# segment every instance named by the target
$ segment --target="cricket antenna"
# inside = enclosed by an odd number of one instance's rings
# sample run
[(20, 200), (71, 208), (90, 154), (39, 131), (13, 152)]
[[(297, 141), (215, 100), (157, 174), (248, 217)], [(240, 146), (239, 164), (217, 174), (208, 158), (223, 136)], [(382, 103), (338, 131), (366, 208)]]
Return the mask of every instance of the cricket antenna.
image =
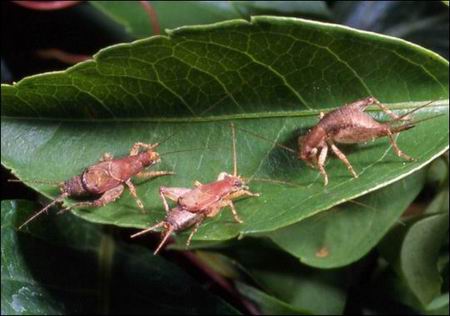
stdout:
[(158, 145), (158, 146), (166, 142), (171, 138), (180, 132), (181, 129), (178, 130), (172, 133), (167, 137), (160, 142), (156, 144)]
[(198, 148), (186, 149), (182, 150), (172, 151), (159, 154), (161, 156), (163, 156), (176, 153), (185, 152), (198, 151), (196, 150), (212, 149), (208, 147), (200, 147)]
[(43, 213), (49, 208), (55, 204), (62, 201), (64, 198), (68, 196), (68, 193), (62, 193), (62, 194), (53, 200), (54, 201), (50, 203), (42, 209), (27, 219), (23, 224), (18, 227), (18, 230), (20, 230), (26, 225)]
[(298, 183), (296, 183), (282, 180), (263, 178), (253, 177), (252, 179), (251, 177), (247, 183), (249, 183), (253, 181), (260, 182), (264, 182), (278, 184), (282, 184), (297, 187), (304, 187), (306, 186)]
[(41, 180), (23, 179), (25, 180), (17, 179), (8, 179), (8, 182), (26, 182), (42, 184), (57, 185), (61, 184), (61, 182), (59, 181)]
[(233, 176), (237, 177), (237, 164), (236, 145), (236, 138), (235, 127), (233, 122), (230, 123), (230, 124), (232, 132), (232, 140), (233, 158)]
[(257, 134), (254, 133), (241, 127), (237, 127), (237, 129), (239, 129), (251, 135), (269, 142), (275, 146), (276, 146), (291, 152), (293, 153), (297, 153), (296, 150), (293, 149), (284, 145), (282, 145), (274, 141)]

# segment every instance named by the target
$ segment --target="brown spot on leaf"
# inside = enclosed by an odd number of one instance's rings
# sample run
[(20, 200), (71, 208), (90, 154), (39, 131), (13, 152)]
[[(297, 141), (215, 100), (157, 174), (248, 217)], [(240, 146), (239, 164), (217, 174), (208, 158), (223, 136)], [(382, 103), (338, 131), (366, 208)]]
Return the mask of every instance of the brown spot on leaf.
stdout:
[(329, 256), (329, 251), (327, 247), (324, 246), (322, 247), (316, 251), (315, 256), (319, 258), (324, 258), (328, 256)]

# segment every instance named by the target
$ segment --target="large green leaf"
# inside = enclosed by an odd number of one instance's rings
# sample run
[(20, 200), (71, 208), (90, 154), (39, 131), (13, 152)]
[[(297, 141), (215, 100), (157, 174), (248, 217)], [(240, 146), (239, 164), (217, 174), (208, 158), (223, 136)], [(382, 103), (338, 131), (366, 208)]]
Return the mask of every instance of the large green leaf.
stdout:
[(1, 201), (1, 251), (2, 255), (1, 270), (1, 315), (22, 314), (103, 314), (108, 313), (121, 314), (237, 314), (237, 311), (219, 298), (205, 290), (187, 274), (161, 257), (152, 255), (147, 248), (132, 246), (114, 240), (110, 233), (102, 232), (102, 227), (85, 222), (73, 216), (52, 216), (32, 229), (17, 231), (16, 227), (37, 205), (27, 201)]
[(419, 172), (391, 185), (355, 200), (332, 208), (326, 212), (314, 216), (288, 227), (275, 231), (269, 235), (283, 249), (296, 256), (303, 262), (309, 265), (324, 268), (330, 268), (346, 265), (359, 259), (373, 248), (387, 232), (392, 225), (397, 222), (401, 215), (421, 190), (425, 176), (425, 172)]
[[(158, 179), (138, 186), (138, 193), (150, 213), (141, 214), (127, 191), (115, 204), (98, 209), (73, 211), (89, 221), (142, 228), (162, 219), (165, 215), (157, 193), (159, 185), (191, 187), (194, 180), (205, 182), (213, 181), (221, 171), (232, 171), (230, 121), (271, 139), (294, 146), (297, 136), (317, 122), (319, 113), (368, 95), (373, 95), (397, 110), (409, 109), (428, 100), (438, 100), (416, 115), (418, 119), (437, 114), (445, 115), (422, 123), (398, 137), (398, 146), (417, 160), (407, 163), (394, 155), (386, 139), (380, 139), (371, 144), (344, 150), (360, 176), (354, 180), (340, 161), (332, 158), (327, 166), (331, 183), (324, 188), (318, 172), (307, 167), (293, 155), (238, 130), (237, 141), (239, 173), (248, 177), (270, 178), (299, 184), (256, 182), (250, 184), (253, 191), (262, 193), (261, 197), (240, 201), (235, 205), (245, 224), (235, 224), (229, 211), (225, 211), (202, 226), (194, 238), (206, 240), (224, 240), (240, 234), (267, 232), (290, 225), (339, 204), (393, 183), (421, 168), (448, 148), (448, 62), (431, 52), (401, 40), (333, 25), (289, 18), (257, 17), (250, 22), (237, 20), (207, 26), (187, 27), (170, 32), (168, 37), (160, 36), (107, 48), (96, 55), (94, 60), (79, 64), (63, 72), (50, 73), (27, 78), (14, 85), (2, 85), (2, 163), (28, 184), (48, 197), (58, 193), (54, 187), (29, 183), (25, 179), (63, 180), (80, 173), (84, 168), (96, 162), (102, 153), (109, 152), (117, 156), (125, 155), (135, 141), (156, 142), (178, 132), (158, 149), (162, 152), (207, 146), (210, 150), (179, 153), (164, 158), (158, 169), (176, 171), (178, 175)], [(371, 110), (376, 119), (386, 119), (376, 108)]]

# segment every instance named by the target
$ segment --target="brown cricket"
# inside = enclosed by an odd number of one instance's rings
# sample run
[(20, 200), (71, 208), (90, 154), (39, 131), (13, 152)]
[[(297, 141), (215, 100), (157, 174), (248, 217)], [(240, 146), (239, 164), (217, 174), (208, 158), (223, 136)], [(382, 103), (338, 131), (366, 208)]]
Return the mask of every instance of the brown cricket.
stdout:
[[(133, 145), (128, 156), (122, 158), (114, 159), (112, 155), (108, 153), (103, 154), (99, 162), (85, 169), (82, 173), (58, 184), (61, 194), (57, 197), (51, 203), (25, 221), (19, 228), (20, 229), (49, 208), (56, 203), (62, 202), (65, 197), (82, 198), (90, 198), (93, 200), (79, 202), (62, 210), (61, 212), (70, 208), (87, 207), (100, 207), (115, 201), (123, 192), (126, 185), (128, 187), (139, 208), (143, 211), (145, 207), (137, 195), (135, 187), (130, 178), (136, 176), (149, 179), (155, 177), (173, 174), (173, 172), (163, 171), (157, 171), (147, 172), (143, 170), (146, 168), (160, 162), (160, 155), (153, 150), (160, 144), (147, 144), (139, 142)], [(141, 147), (146, 150), (140, 151)]]
[[(335, 143), (351, 144), (365, 142), (381, 137), (387, 136), (396, 155), (406, 160), (410, 161), (414, 159), (407, 155), (400, 150), (393, 136), (395, 134), (414, 127), (414, 122), (409, 121), (409, 114), (431, 103), (424, 104), (401, 116), (396, 115), (374, 97), (368, 97), (345, 105), (326, 114), (321, 113), (319, 123), (316, 125), (304, 136), (299, 137), (298, 141), (299, 147), (298, 154), (298, 158), (305, 161), (309, 166), (318, 168), (324, 180), (324, 185), (328, 185), (328, 176), (324, 167), (329, 148), (346, 166), (354, 178), (359, 177), (345, 155), (340, 150)], [(387, 122), (378, 122), (368, 114), (364, 112), (367, 107), (373, 104), (377, 105), (384, 112), (393, 119)], [(396, 126), (392, 125), (400, 121), (406, 121), (406, 123), (401, 125)]]
[[(254, 193), (250, 192), (248, 187), (242, 177), (237, 175), (237, 162), (236, 151), (235, 128), (231, 122), (233, 153), (233, 162), (234, 166), (232, 175), (225, 172), (221, 172), (216, 181), (205, 184), (195, 181), (195, 188), (186, 188), (160, 187), (160, 194), (166, 213), (166, 218), (162, 221), (151, 227), (141, 231), (131, 236), (133, 238), (141, 235), (163, 226), (162, 240), (153, 254), (157, 254), (162, 247), (173, 232), (180, 231), (188, 228), (194, 226), (191, 233), (188, 238), (185, 246), (189, 246), (192, 238), (204, 220), (207, 218), (215, 217), (223, 207), (230, 207), (231, 211), (236, 222), (244, 223), (239, 217), (232, 201), (243, 196), (259, 196), (259, 193)], [(166, 198), (176, 202), (176, 206), (170, 210)]]

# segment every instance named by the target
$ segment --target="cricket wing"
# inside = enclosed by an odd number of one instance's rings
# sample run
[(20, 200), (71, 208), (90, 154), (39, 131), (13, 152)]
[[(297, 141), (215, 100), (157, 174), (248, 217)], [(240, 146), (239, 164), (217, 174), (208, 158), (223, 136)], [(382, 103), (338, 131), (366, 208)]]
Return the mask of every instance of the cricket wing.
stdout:
[(82, 182), (87, 191), (93, 194), (101, 194), (111, 189), (116, 187), (123, 182), (111, 176), (109, 169), (110, 162), (104, 162), (96, 165), (92, 166), (85, 170), (82, 176)]
[(184, 195), (178, 200), (178, 204), (188, 211), (193, 212), (202, 212), (208, 210), (212, 206), (218, 202), (225, 196), (231, 193), (231, 188), (227, 181), (221, 180), (222, 181), (217, 181), (207, 184), (202, 185), (190, 191)]

